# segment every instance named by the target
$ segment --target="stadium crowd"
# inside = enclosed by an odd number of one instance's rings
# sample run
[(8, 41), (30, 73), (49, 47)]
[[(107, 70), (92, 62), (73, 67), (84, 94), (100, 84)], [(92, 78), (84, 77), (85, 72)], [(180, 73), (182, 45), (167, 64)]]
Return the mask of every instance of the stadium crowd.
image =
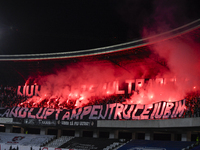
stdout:
[[(43, 99), (40, 103), (34, 103), (34, 101), (28, 101), (27, 103), (27, 97), (17, 95), (16, 88), (15, 88), (11, 86), (2, 86), (1, 84), (0, 89), (0, 93), (1, 91), (0, 98), (0, 107), (6, 107), (10, 108), (16, 106), (20, 107), (37, 108), (45, 107), (59, 109), (73, 109), (78, 107), (82, 107), (92, 105), (101, 105), (115, 103), (121, 103), (125, 102), (127, 97), (124, 96), (126, 95), (111, 95), (103, 97), (99, 98), (101, 97), (94, 96), (87, 100), (87, 103), (79, 104), (79, 99), (70, 99), (66, 100), (61, 103), (59, 102), (59, 98), (47, 98)], [(190, 94), (189, 92), (185, 98), (186, 100), (186, 108), (183, 117), (200, 117), (200, 93), (198, 92), (191, 92)]]
[[(0, 91), (1, 92), (0, 99), (0, 107), (13, 107), (15, 106), (32, 108), (45, 107), (59, 109), (73, 109), (77, 107), (76, 105), (81, 102), (77, 102), (82, 100), (78, 99), (81, 97), (74, 98), (70, 98), (67, 100), (61, 102), (60, 103), (59, 98), (51, 97), (47, 97), (44, 99), (39, 103), (35, 103), (35, 102), (27, 99), (30, 99), (24, 96), (17, 95), (16, 88), (9, 86), (2, 86), (1, 84)], [(125, 101), (125, 99), (124, 95), (110, 95), (108, 96), (99, 98), (98, 96), (93, 96), (86, 100), (88, 102), (80, 105), (78, 105), (82, 107), (92, 105), (101, 105), (115, 103), (121, 103)], [(40, 98), (35, 96), (35, 99)]]
[(187, 117), (200, 117), (200, 96), (199, 92), (191, 92), (190, 94), (189, 92), (185, 98), (186, 98), (186, 108), (184, 116)]
[(20, 96), (16, 94), (16, 88), (15, 88), (11, 86), (5, 86), (1, 85), (0, 88), (0, 107), (10, 107), (17, 106), (17, 104), (23, 102), (21, 101), (25, 101), (25, 97)]

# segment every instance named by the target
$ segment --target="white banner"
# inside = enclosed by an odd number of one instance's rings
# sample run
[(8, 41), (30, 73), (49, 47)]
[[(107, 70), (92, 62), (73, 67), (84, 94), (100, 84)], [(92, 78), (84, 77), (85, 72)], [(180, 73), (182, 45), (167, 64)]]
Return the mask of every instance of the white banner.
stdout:
[(13, 122), (13, 118), (0, 118), (0, 123), (12, 123)]

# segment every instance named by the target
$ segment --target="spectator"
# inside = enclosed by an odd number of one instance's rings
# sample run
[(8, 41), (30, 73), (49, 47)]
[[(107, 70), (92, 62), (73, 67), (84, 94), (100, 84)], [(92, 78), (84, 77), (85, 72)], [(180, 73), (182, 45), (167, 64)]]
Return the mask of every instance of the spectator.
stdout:
[[(130, 99), (131, 95), (112, 95), (108, 94), (100, 97), (101, 96), (93, 96), (89, 98), (86, 99), (87, 103), (81, 104), (76, 106), (76, 102), (78, 101), (80, 97), (76, 98), (69, 98), (65, 100), (63, 100), (59, 102), (59, 97), (51, 98), (46, 98), (37, 103), (34, 102), (34, 97), (33, 100), (28, 99), (26, 102), (27, 98), (23, 96), (16, 95), (16, 88), (15, 88), (11, 86), (5, 86), (5, 88), (2, 84), (0, 87), (0, 107), (12, 107), (16, 106), (21, 107), (27, 107), (31, 108), (32, 107), (37, 108), (44, 107), (48, 107), (56, 109), (72, 109), (80, 107), (88, 106), (93, 105), (103, 105), (115, 103), (122, 103), (127, 102), (128, 99)], [(186, 109), (184, 113), (184, 117), (200, 117), (200, 95), (198, 92), (195, 92), (187, 94), (186, 99)], [(39, 99), (41, 99), (40, 96)]]

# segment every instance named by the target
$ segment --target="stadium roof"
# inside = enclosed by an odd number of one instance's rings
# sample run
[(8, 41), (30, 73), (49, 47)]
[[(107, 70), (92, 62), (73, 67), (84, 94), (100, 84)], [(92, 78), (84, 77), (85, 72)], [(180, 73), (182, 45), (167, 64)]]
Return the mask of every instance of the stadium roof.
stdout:
[(157, 42), (158, 42), (174, 38), (178, 36), (180, 36), (191, 31), (199, 28), (200, 26), (200, 19), (196, 20), (187, 24), (177, 28), (160, 34), (145, 38), (137, 40), (130, 42), (104, 47), (93, 49), (84, 50), (78, 51), (64, 52), (54, 53), (34, 54), (29, 54), (9, 55), (0, 55), (0, 61), (11, 61), (20, 60), (18, 61), (25, 60), (37, 60), (56, 59), (72, 58), (79, 57), (90, 56), (102, 54), (116, 53), (114, 52), (124, 51), (136, 48), (153, 44)]
[[(199, 36), (200, 30), (200, 19), (199, 19), (190, 23), (175, 29), (152, 37), (130, 42), (101, 48), (70, 52), (54, 53), (39, 54), (9, 55), (0, 55), (0, 80), (1, 84), (15, 85), (24, 84), (29, 77), (33, 77), (47, 75), (52, 73), (56, 73), (57, 70), (62, 69), (66, 66), (82, 67), (79, 62), (83, 62), (87, 64), (100, 64), (107, 65), (112, 64), (117, 68), (119, 68), (126, 72), (130, 74), (134, 74), (134, 69), (141, 65), (145, 65), (148, 66), (147, 69), (151, 70), (152, 74), (148, 74), (147, 77), (150, 77), (158, 73), (159, 71), (156, 66), (161, 66), (167, 70), (168, 68), (166, 61), (150, 50), (150, 47), (156, 43), (161, 42), (168, 40), (180, 39), (184, 39), (188, 37), (193, 37), (199, 44), (200, 40)], [(151, 54), (151, 58), (149, 57)]]

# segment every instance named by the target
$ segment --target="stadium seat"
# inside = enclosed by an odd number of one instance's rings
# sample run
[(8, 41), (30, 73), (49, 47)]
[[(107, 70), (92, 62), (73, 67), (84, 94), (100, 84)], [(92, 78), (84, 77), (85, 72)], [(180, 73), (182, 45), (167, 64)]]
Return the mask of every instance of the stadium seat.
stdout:
[(0, 133), (1, 139), (1, 143), (9, 143), (11, 145), (15, 145), (17, 144), (25, 146), (42, 146), (46, 143), (47, 143), (53, 139), (54, 137), (54, 135), (41, 135), (29, 134), (13, 133), (6, 133), (2, 132)]
[(75, 137), (65, 136), (61, 136), (60, 138), (56, 139), (49, 143), (44, 146), (49, 147), (57, 148), (60, 147), (60, 146), (74, 138)]

